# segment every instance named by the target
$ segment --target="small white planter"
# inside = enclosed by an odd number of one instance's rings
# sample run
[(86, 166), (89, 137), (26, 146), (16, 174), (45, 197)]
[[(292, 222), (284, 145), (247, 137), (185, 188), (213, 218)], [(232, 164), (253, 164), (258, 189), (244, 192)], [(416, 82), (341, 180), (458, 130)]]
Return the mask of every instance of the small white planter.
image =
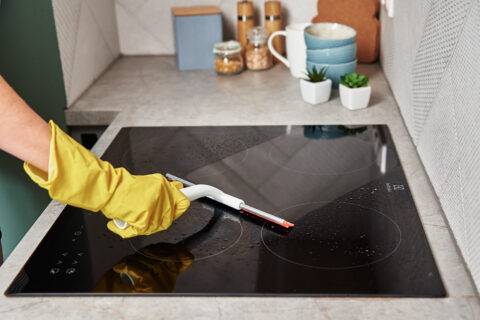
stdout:
[(301, 79), (300, 82), (301, 91), (304, 101), (313, 105), (319, 104), (328, 101), (330, 97), (331, 92), (332, 82), (329, 78), (321, 82), (317, 82), (315, 83), (307, 81), (308, 80)]
[(370, 86), (358, 88), (350, 88), (340, 83), (339, 88), (341, 102), (343, 106), (351, 110), (355, 110), (362, 109), (367, 107), (369, 103), (371, 92), (371, 88)]

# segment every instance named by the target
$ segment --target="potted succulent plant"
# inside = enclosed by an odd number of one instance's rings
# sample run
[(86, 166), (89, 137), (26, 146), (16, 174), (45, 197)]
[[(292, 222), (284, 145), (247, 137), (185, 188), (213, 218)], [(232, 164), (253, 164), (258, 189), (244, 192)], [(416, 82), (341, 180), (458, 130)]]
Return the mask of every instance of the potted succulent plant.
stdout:
[(311, 70), (307, 70), (307, 74), (306, 72), (307, 79), (301, 79), (300, 84), (302, 96), (305, 102), (315, 105), (329, 100), (331, 92), (332, 82), (331, 80), (326, 78), (326, 67), (319, 70), (314, 66)]
[(341, 78), (339, 89), (340, 93), (340, 98), (343, 106), (351, 110), (355, 110), (365, 108), (368, 106), (369, 101), (371, 93), (371, 87), (368, 85), (369, 81), (368, 76), (354, 72), (343, 75)]

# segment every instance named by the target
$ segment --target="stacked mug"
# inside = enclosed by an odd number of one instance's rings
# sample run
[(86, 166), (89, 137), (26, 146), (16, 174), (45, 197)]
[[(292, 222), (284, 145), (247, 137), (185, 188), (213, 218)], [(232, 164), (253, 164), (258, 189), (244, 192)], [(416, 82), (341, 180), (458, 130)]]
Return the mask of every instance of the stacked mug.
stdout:
[(343, 24), (333, 23), (316, 23), (309, 26), (304, 29), (304, 36), (306, 47), (306, 67), (309, 72), (315, 67), (318, 71), (326, 67), (326, 77), (331, 79), (334, 87), (338, 87), (342, 75), (356, 71), (357, 62), (356, 57), (356, 31), (352, 28)]

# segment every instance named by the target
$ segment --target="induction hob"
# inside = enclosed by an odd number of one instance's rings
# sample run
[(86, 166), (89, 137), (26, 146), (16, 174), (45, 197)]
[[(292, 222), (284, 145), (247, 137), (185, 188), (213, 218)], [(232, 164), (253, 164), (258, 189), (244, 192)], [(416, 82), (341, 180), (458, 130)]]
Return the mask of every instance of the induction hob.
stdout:
[(67, 206), (8, 289), (7, 295), (106, 295), (115, 294), (194, 295), (353, 296), (441, 297), (446, 294), (426, 238), (388, 128), (383, 125), (357, 126), (318, 125), (314, 126), (206, 127), (144, 127), (122, 128), (102, 158), (137, 174), (170, 173), (196, 183), (209, 184), (242, 199), (253, 206), (286, 219), (296, 224), (292, 230), (285, 230), (206, 199), (193, 202), (189, 210), (167, 230), (153, 235), (124, 240), (105, 229), (107, 221), (102, 215)]

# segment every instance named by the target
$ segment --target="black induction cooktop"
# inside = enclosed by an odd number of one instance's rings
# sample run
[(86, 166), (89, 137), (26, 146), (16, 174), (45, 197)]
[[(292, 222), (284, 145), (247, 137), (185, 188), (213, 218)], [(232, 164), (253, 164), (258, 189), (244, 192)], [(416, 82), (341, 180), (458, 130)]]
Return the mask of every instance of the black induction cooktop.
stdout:
[(108, 295), (112, 294), (199, 295), (349, 296), (445, 297), (446, 293), (434, 261), (388, 129), (385, 125), (352, 126), (317, 125), (313, 126), (211, 127), (139, 127), (122, 129), (102, 158), (137, 174), (170, 173), (196, 183), (209, 184), (245, 200), (248, 204), (286, 219), (296, 224), (292, 230), (286, 230), (206, 199), (193, 202), (189, 210), (166, 231), (153, 235), (124, 240), (105, 229), (107, 221), (102, 215), (67, 206), (7, 291), (6, 295)]

